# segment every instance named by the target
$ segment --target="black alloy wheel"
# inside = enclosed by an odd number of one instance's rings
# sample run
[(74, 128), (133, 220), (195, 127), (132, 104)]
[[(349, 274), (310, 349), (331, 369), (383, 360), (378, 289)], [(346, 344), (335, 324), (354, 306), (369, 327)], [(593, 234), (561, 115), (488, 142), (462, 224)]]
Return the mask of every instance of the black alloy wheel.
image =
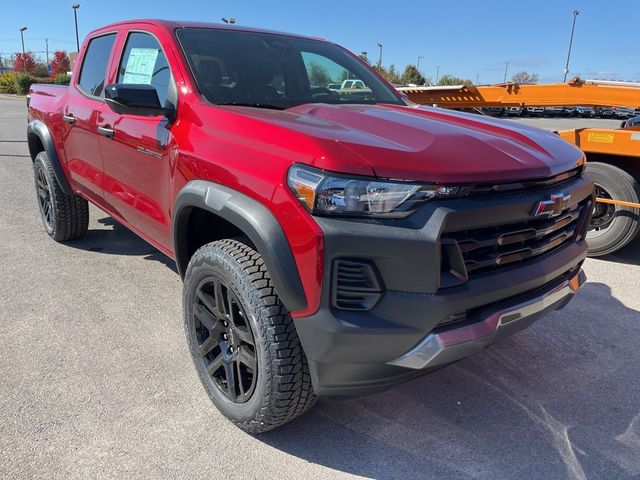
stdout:
[(45, 227), (48, 232), (53, 231), (53, 202), (51, 194), (51, 189), (45, 174), (44, 170), (40, 168), (37, 170), (36, 177), (36, 187), (39, 210)]
[(206, 279), (198, 286), (192, 315), (198, 344), (198, 352), (203, 363), (215, 386), (230, 400), (235, 403), (243, 403), (250, 399), (255, 390), (258, 370), (255, 341), (247, 316), (236, 294), (219, 279), (211, 277)]
[(198, 248), (190, 258), (183, 284), (183, 318), (189, 351), (204, 389), (213, 403), (223, 415), (244, 431), (255, 434), (275, 428), (304, 413), (315, 403), (316, 397), (313, 390), (309, 366), (292, 318), (277, 294), (263, 259), (245, 237), (213, 241)]
[(77, 194), (71, 193), (65, 193), (54, 173), (53, 165), (46, 152), (42, 151), (38, 153), (33, 163), (36, 198), (43, 225), (48, 235), (53, 239), (60, 242), (76, 239), (81, 237), (87, 232), (89, 220), (89, 208), (87, 200)]

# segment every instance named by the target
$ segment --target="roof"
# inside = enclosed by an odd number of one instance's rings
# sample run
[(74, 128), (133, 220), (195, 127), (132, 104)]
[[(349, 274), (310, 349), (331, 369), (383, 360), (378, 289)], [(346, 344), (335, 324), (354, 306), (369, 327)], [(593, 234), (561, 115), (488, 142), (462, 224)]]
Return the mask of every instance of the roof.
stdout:
[(177, 28), (206, 28), (224, 30), (230, 30), (282, 35), (324, 41), (328, 40), (319, 37), (309, 36), (271, 30), (255, 28), (234, 24), (228, 24), (208, 22), (184, 21), (157, 19), (132, 19), (115, 22), (93, 30), (97, 31), (118, 26), (136, 23), (144, 23), (157, 26), (161, 26), (171, 31)]

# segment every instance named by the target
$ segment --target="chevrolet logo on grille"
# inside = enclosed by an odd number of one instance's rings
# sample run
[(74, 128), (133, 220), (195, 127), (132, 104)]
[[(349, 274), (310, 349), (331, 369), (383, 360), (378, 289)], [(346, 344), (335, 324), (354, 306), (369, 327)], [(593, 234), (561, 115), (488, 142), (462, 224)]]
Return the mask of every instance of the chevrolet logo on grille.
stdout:
[(545, 216), (548, 218), (552, 218), (558, 216), (567, 208), (571, 195), (569, 194), (559, 193), (561, 194), (550, 195), (549, 200), (540, 201), (535, 207), (532, 214), (537, 217), (540, 216)]

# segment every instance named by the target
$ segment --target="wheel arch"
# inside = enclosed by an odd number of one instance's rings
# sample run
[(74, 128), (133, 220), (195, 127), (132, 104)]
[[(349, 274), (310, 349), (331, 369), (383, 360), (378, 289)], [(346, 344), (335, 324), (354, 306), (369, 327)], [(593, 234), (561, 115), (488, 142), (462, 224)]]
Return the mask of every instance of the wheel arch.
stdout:
[(73, 193), (67, 180), (63, 170), (49, 130), (45, 123), (39, 120), (32, 120), (27, 127), (27, 141), (32, 163), (40, 152), (45, 151), (51, 163), (55, 177), (64, 193), (68, 195)]
[[(174, 206), (173, 234), (176, 262), (179, 273), (184, 278), (190, 258), (199, 247), (212, 241), (244, 234), (261, 255), (268, 270), (277, 292), (286, 308), (290, 311), (303, 310), (307, 304), (303, 288), (292, 251), (280, 224), (264, 205), (241, 193), (218, 184), (202, 180), (193, 180), (185, 185), (177, 196)], [(214, 224), (210, 234), (199, 235), (193, 220), (204, 216), (203, 220)]]

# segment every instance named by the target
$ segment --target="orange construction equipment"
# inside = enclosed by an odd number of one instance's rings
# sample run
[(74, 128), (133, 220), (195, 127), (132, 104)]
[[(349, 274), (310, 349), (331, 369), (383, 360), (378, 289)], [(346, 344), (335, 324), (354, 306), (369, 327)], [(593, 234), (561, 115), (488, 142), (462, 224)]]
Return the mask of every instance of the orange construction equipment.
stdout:
[(501, 107), (510, 106), (615, 106), (640, 108), (640, 83), (611, 81), (585, 80), (575, 78), (569, 82), (560, 84), (524, 85), (512, 83), (484, 86), (471, 86), (401, 87), (397, 89), (407, 95), (411, 101), (419, 104), (434, 105), (445, 108)]
[[(623, 247), (640, 233), (640, 121), (634, 126), (617, 129), (585, 128), (557, 131), (562, 138), (582, 149), (587, 156), (587, 170), (593, 178), (596, 185), (597, 201), (588, 237), (590, 255), (597, 256), (611, 253)], [(483, 86), (401, 87), (397, 89), (415, 103), (455, 109), (518, 106), (522, 107), (543, 106), (579, 106), (640, 108), (640, 83), (611, 81), (585, 80), (575, 78), (566, 84), (526, 85), (511, 83)]]

